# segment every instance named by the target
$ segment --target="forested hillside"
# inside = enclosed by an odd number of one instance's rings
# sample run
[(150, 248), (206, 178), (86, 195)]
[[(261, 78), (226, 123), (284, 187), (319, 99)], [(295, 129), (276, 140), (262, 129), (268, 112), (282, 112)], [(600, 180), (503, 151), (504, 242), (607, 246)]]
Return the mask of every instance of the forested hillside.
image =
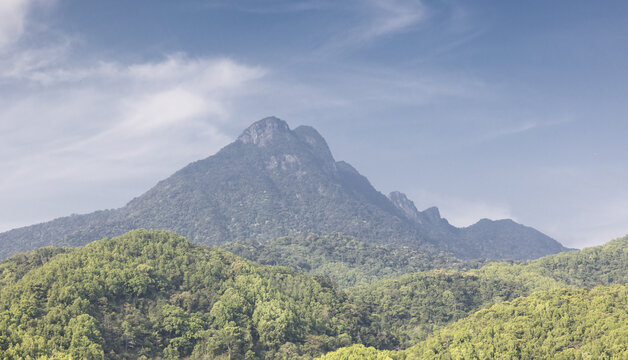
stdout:
[[(47, 250), (33, 258), (31, 271), (11, 277), (8, 269), (25, 269), (30, 266), (17, 266), (19, 257), (2, 263), (4, 284), (0, 290), (0, 358), (5, 359), (177, 359), (183, 357), (194, 359), (217, 358), (276, 358), (284, 355), (293, 358), (305, 358), (368, 338), (371, 328), (364, 313), (347, 302), (346, 296), (325, 279), (295, 273), (286, 268), (258, 265), (221, 250), (192, 245), (182, 237), (169, 232), (137, 230), (117, 238), (103, 240), (67, 252)], [(46, 262), (55, 251), (59, 253)]]
[[(45, 248), (15, 256), (0, 263), (0, 359), (177, 359), (307, 359), (344, 346), (359, 344), (392, 351), (386, 352), (359, 346), (348, 347), (328, 356), (384, 356), (407, 358), (436, 356), (429, 350), (455, 359), (460, 354), (518, 351), (522, 354), (578, 355), (581, 348), (598, 355), (602, 341), (610, 341), (612, 354), (621, 350), (619, 339), (626, 335), (625, 329), (611, 321), (603, 334), (594, 329), (605, 329), (600, 319), (623, 319), (622, 309), (611, 308), (610, 296), (625, 297), (625, 287), (612, 287), (607, 290), (569, 290), (562, 292), (556, 290), (601, 284), (625, 284), (628, 275), (627, 262), (628, 237), (615, 240), (603, 246), (551, 256), (522, 264), (492, 263), (472, 271), (436, 270), (415, 273), (342, 290), (326, 276), (300, 274), (286, 267), (260, 265), (222, 250), (196, 245), (171, 232), (136, 230), (119, 237), (97, 241), (82, 248), (63, 249)], [(409, 251), (402, 254), (339, 234), (324, 236), (313, 235), (279, 239), (265, 247), (235, 243), (234, 248), (255, 253), (260, 248), (259, 259), (277, 260), (285, 253), (284, 262), (296, 268), (338, 275), (344, 267), (353, 269), (345, 281), (370, 280), (419, 266), (424, 254)], [(546, 322), (554, 342), (565, 343), (565, 331), (577, 331), (572, 340), (576, 352), (532, 342), (527, 339), (546, 330)], [(490, 332), (474, 333), (479, 339), (465, 338), (475, 326), (483, 326), (488, 320), (494, 321), (503, 338), (489, 341)], [(586, 327), (561, 329), (574, 324), (559, 319), (574, 317)], [(466, 317), (487, 306), (491, 316)], [(520, 326), (529, 326), (531, 332), (507, 334)], [(599, 309), (585, 308), (589, 303), (606, 304)], [(598, 311), (592, 319), (584, 318), (586, 311)], [(625, 298), (616, 303), (626, 311)], [(509, 316), (520, 323), (508, 326)], [(320, 266), (309, 266), (319, 260)], [(525, 318), (517, 320), (520, 312)], [(584, 295), (587, 304), (581, 304)]]
[(611, 241), (603, 245), (549, 256), (519, 264), (513, 264), (501, 262), (490, 263), (472, 272), (485, 276), (520, 281), (533, 290), (544, 290), (560, 286), (590, 286), (628, 283), (628, 235)]
[(65, 253), (69, 249), (52, 247), (44, 247), (30, 252), (17, 254), (7, 260), (0, 262), (0, 289), (7, 285), (15, 282), (31, 270), (38, 267), (42, 266), (58, 254)]
[(628, 282), (628, 237), (613, 240), (605, 245), (551, 255), (542, 258), (521, 263), (476, 261), (462, 260), (443, 253), (430, 253), (407, 247), (394, 247), (369, 243), (348, 235), (337, 233), (324, 235), (311, 234), (283, 237), (263, 243), (254, 241), (225, 243), (221, 247), (238, 255), (263, 264), (287, 266), (295, 270), (327, 276), (334, 280), (342, 287), (369, 284), (381, 279), (394, 278), (404, 274), (435, 269), (444, 269), (464, 271), (475, 269), (472, 272), (484, 278), (510, 282), (522, 282), (529, 291), (546, 290), (569, 285), (578, 286), (589, 286), (615, 284), (622, 284)]
[(485, 261), (465, 261), (444, 253), (426, 252), (410, 247), (394, 247), (378, 244), (372, 244), (349, 235), (336, 233), (323, 235), (309, 234), (283, 237), (262, 243), (254, 241), (225, 243), (220, 247), (235, 254), (262, 264), (287, 266), (295, 270), (329, 277), (343, 287), (367, 284), (384, 278), (395, 278), (404, 274), (435, 269), (448, 269), (465, 270), (480, 267)]
[(593, 288), (573, 289), (562, 289), (541, 293), (494, 305), (488, 309), (481, 310), (471, 316), (450, 325), (407, 350), (398, 352), (380, 351), (359, 344), (322, 356), (321, 360), (376, 359), (414, 360), (423, 359), (624, 359), (628, 358), (628, 285), (614, 285), (609, 287), (601, 286)]
[(446, 324), (465, 317), (471, 313), (491, 304), (520, 297), (528, 294), (528, 289), (518, 282), (498, 279), (488, 279), (474, 274), (437, 270), (428, 272), (408, 274), (397, 279), (380, 281), (370, 285), (346, 289), (352, 302), (365, 309), (384, 329), (388, 329), (389, 337), (377, 339), (377, 343), (363, 343), (382, 349), (402, 349), (412, 345)]
[(376, 346), (380, 349), (405, 348), (423, 339), (435, 330), (451, 322), (465, 317), (481, 308), (538, 292), (568, 287), (574, 287), (619, 284), (628, 284), (628, 236), (610, 242), (604, 245), (571, 252), (552, 255), (522, 264), (492, 263), (468, 272), (450, 271), (433, 271), (408, 274), (395, 279), (379, 281), (366, 286), (362, 286), (346, 289), (353, 302), (365, 308), (370, 315), (377, 320), (381, 327), (388, 330), (389, 338), (380, 340), (379, 344), (366, 344)]

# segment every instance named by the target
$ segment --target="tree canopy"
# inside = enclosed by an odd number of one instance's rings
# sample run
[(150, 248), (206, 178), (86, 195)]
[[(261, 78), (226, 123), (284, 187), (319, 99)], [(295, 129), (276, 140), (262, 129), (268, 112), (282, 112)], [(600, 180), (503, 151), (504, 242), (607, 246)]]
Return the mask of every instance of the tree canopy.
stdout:
[[(0, 357), (4, 359), (37, 359), (54, 358), (93, 359), (172, 359), (187, 357), (192, 359), (219, 358), (241, 359), (250, 358), (276, 358), (284, 355), (289, 358), (307, 358), (360, 340), (359, 326), (367, 320), (328, 279), (295, 273), (287, 268), (262, 266), (240, 258), (222, 250), (193, 245), (183, 238), (170, 232), (137, 230), (120, 237), (98, 241), (81, 248), (62, 251), (48, 261), (33, 268), (22, 276), (4, 276), (4, 285), (0, 290)], [(2, 265), (6, 268), (16, 263), (15, 258)], [(369, 330), (369, 323), (362, 327)]]

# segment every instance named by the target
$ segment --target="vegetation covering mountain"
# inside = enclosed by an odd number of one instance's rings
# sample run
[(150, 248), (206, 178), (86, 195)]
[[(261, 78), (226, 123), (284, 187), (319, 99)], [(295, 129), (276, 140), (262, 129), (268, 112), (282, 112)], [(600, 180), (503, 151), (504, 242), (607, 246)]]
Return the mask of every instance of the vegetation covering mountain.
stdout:
[(11, 258), (0, 263), (0, 288), (12, 283), (14, 283), (31, 270), (41, 266), (58, 254), (66, 252), (68, 249), (52, 247), (45, 247), (26, 253), (20, 253), (13, 256)]
[(519, 264), (500, 262), (490, 263), (472, 272), (482, 276), (498, 278), (505, 280), (514, 280), (524, 283), (530, 290), (546, 290), (557, 287), (572, 286), (580, 287), (585, 286), (591, 287), (599, 285), (622, 284), (628, 283), (628, 235), (614, 240), (600, 246), (586, 248), (579, 251), (574, 251), (557, 254)]
[[(364, 309), (379, 327), (386, 330), (386, 336), (380, 336), (375, 343), (363, 343), (383, 349), (405, 348), (420, 341), (437, 329), (487, 306), (538, 292), (568, 287), (624, 284), (628, 282), (628, 236), (600, 246), (557, 254), (519, 264), (502, 262), (490, 263), (469, 272), (451, 271), (433, 271), (408, 274), (398, 278), (375, 282), (367, 286), (361, 286), (347, 289), (351, 302)], [(421, 264), (421, 254), (415, 255), (408, 251), (405, 257), (385, 248), (364, 243), (356, 239), (338, 234), (326, 236), (309, 235), (304, 237), (284, 238), (258, 245), (230, 244), (229, 250), (236, 250), (240, 255), (271, 264), (289, 266), (305, 271), (323, 273), (338, 279), (345, 284), (358, 279), (372, 280), (378, 277), (386, 277), (390, 272), (401, 273)], [(464, 267), (465, 263), (449, 263), (445, 261), (440, 264)], [(430, 259), (427, 264), (436, 262)], [(343, 276), (342, 269), (348, 274)]]
[[(372, 328), (360, 310), (348, 302), (346, 296), (325, 279), (295, 273), (284, 267), (261, 266), (221, 250), (192, 245), (185, 239), (170, 232), (137, 230), (116, 238), (97, 241), (85, 247), (65, 251), (47, 250), (26, 256), (32, 268), (22, 276), (4, 276), (4, 283), (0, 290), (0, 359), (169, 359), (188, 358), (193, 359), (224, 358), (236, 359), (287, 358), (307, 358), (341, 346), (374, 338), (377, 334), (368, 335)], [(20, 256), (2, 263), (2, 269), (24, 269), (30, 266), (17, 266)]]
[(384, 280), (365, 286), (361, 286), (347, 289), (351, 302), (365, 309), (374, 318), (381, 328), (387, 329), (389, 336), (385, 343), (381, 341), (377, 344), (365, 344), (374, 345), (381, 349), (405, 348), (421, 340), (434, 331), (453, 321), (460, 319), (482, 308), (498, 303), (511, 300), (537, 292), (569, 287), (575, 287), (620, 284), (628, 284), (628, 236), (610, 242), (604, 245), (550, 256), (520, 264), (492, 263), (466, 273), (457, 271), (433, 271), (408, 274), (396, 279)]
[(389, 339), (379, 339), (377, 343), (363, 343), (382, 349), (392, 349), (407, 348), (448, 323), (462, 318), (490, 304), (512, 299), (528, 294), (528, 289), (518, 282), (484, 277), (455, 271), (435, 271), (408, 274), (397, 279), (380, 281), (370, 285), (347, 289), (353, 303), (357, 304), (375, 319), (381, 327), (388, 330)]
[(278, 238), (264, 243), (253, 241), (243, 241), (224, 243), (221, 247), (240, 256), (263, 264), (286, 266), (298, 271), (327, 276), (343, 287), (369, 284), (381, 279), (396, 278), (400, 275), (434, 269), (444, 269), (464, 271), (473, 270), (474, 274), (497, 281), (524, 283), (528, 293), (568, 286), (591, 286), (628, 283), (628, 236), (611, 241), (605, 245), (551, 255), (542, 258), (521, 263), (504, 262), (468, 261), (449, 256), (445, 253), (428, 253), (409, 247), (392, 247), (384, 245), (368, 243), (351, 236), (338, 233), (324, 235), (308, 234)]
[(498, 356), (528, 359), (575, 359), (579, 358), (606, 359), (620, 359), (628, 357), (628, 289), (626, 285), (615, 285), (611, 287), (602, 287), (578, 289), (562, 289), (518, 299), (508, 303), (497, 304), (455, 324), (432, 336), (423, 343), (407, 350), (408, 358), (441, 358), (445, 357), (482, 358), (494, 358)]
[(444, 253), (425, 252), (411, 247), (394, 247), (378, 244), (368, 243), (352, 236), (336, 233), (323, 235), (313, 234), (307, 234), (283, 237), (262, 243), (255, 241), (239, 241), (222, 244), (221, 248), (243, 257), (263, 264), (287, 266), (295, 270), (329, 277), (343, 287), (368, 284), (381, 279), (390, 278), (395, 278), (403, 274), (429, 270), (437, 268), (444, 269), (466, 270), (478, 267), (485, 262), (475, 261), (464, 261)]
[[(116, 238), (97, 241), (82, 248), (63, 249), (47, 248), (14, 256), (0, 264), (0, 359), (127, 359), (158, 358), (305, 359), (351, 344), (363, 344), (339, 350), (327, 356), (390, 358), (431, 358), (429, 351), (437, 350), (442, 358), (472, 358), (469, 354), (511, 353), (565, 356), (581, 353), (562, 353), (554, 346), (527, 344), (527, 338), (547, 330), (553, 336), (546, 341), (564, 343), (566, 338), (561, 326), (577, 326), (562, 318), (572, 316), (583, 323), (573, 337), (574, 347), (598, 355), (603, 341), (609, 341), (611, 354), (615, 354), (627, 332), (613, 322), (599, 324), (594, 317), (624, 320), (625, 314), (609, 308), (608, 301), (588, 319), (581, 319), (583, 312), (595, 310), (579, 308), (577, 292), (555, 293), (556, 288), (581, 286), (584, 279), (589, 279), (586, 285), (621, 283), (626, 279), (628, 236), (595, 248), (551, 256), (522, 264), (491, 264), (469, 272), (435, 270), (410, 274), (342, 291), (327, 277), (300, 274), (283, 267), (256, 264), (225, 251), (192, 244), (172, 232), (137, 230)], [(295, 249), (286, 257), (296, 262), (304, 248), (320, 250), (320, 260), (334, 257), (307, 243), (322, 242), (332, 246), (338, 241), (348, 248), (367, 249), (372, 245), (338, 234), (322, 237), (316, 235), (279, 239)], [(493, 318), (496, 330), (506, 334), (517, 327), (526, 326), (532, 330), (516, 342), (510, 334), (500, 340), (486, 340), (487, 332), (471, 332), (476, 320), (460, 320), (480, 309), (496, 304), (490, 311), (500, 310), (492, 318), (473, 316), (484, 324)], [(517, 319), (520, 310), (532, 323), (503, 324), (509, 314)], [(533, 299), (544, 301), (558, 295), (559, 299), (544, 305), (535, 300), (512, 300), (532, 293)], [(562, 307), (564, 294), (574, 294), (575, 305)], [(626, 312), (625, 298), (616, 304)], [(612, 296), (626, 296), (624, 292), (612, 290)], [(586, 298), (595, 305), (597, 294)], [(347, 264), (360, 264), (359, 260), (349, 260)], [(545, 289), (555, 289), (550, 293), (540, 293)], [(378, 352), (374, 348), (396, 350)], [(537, 308), (542, 314), (531, 314)], [(356, 259), (363, 255), (357, 250)]]
[(174, 231), (198, 243), (214, 245), (235, 240), (254, 240), (262, 242), (280, 237), (306, 233), (346, 233), (372, 243), (411, 247), (434, 252), (448, 251), (462, 258), (527, 259), (566, 250), (553, 239), (512, 222), (486, 222), (470, 228), (459, 229), (452, 226), (433, 208), (420, 213), (405, 196), (387, 197), (373, 188), (367, 179), (347, 163), (335, 160), (322, 136), (311, 127), (301, 126), (291, 130), (285, 122), (276, 118), (266, 118), (251, 125), (236, 141), (209, 158), (191, 163), (120, 209), (100, 211), (85, 215), (75, 215), (32, 226), (16, 229), (0, 234), (0, 259), (15, 253), (49, 245), (78, 246), (105, 237), (117, 236), (136, 228), (154, 228)]
[(562, 289), (541, 293), (494, 305), (490, 308), (481, 310), (469, 317), (450, 325), (409, 349), (400, 352), (380, 351), (359, 344), (327, 354), (319, 358), (324, 360), (349, 359), (498, 359), (628, 359), (628, 285), (613, 285), (579, 289)]

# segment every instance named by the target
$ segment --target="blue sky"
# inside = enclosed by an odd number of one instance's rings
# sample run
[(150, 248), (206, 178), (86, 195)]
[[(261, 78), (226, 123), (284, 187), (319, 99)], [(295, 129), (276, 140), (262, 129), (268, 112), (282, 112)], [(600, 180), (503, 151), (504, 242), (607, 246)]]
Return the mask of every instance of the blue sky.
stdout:
[(455, 225), (466, 226), (481, 218), (510, 218), (543, 231), (570, 247), (595, 245), (628, 234), (628, 120), (628, 24), (628, 3), (621, 1), (419, 1), (389, 0), (304, 1), (4, 0), (0, 4), (0, 172), (0, 231), (66, 215), (119, 207), (187, 163), (211, 155), (230, 142), (251, 122), (272, 114), (294, 126), (312, 124), (328, 141), (336, 159), (349, 161), (383, 192), (403, 191), (422, 209), (435, 205)]

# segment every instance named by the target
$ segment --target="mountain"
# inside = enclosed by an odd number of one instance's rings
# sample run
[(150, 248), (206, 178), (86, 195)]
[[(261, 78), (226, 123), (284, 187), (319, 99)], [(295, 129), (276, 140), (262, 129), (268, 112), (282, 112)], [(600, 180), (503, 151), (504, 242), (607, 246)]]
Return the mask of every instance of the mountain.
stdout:
[(464, 258), (526, 259), (567, 250), (555, 240), (510, 221), (482, 222), (468, 228), (457, 229), (441, 218), (436, 207), (419, 213), (404, 195), (387, 197), (373, 188), (369, 181), (350, 165), (334, 159), (323, 137), (313, 127), (301, 126), (293, 130), (282, 120), (270, 116), (252, 124), (235, 141), (212, 156), (188, 165), (121, 208), (61, 218), (49, 222), (17, 229), (0, 234), (0, 257), (48, 245), (78, 246), (97, 239), (119, 235), (136, 228), (151, 228), (175, 231), (198, 243), (213, 245), (236, 240), (256, 240), (262, 242), (276, 238), (304, 233), (344, 233), (375, 243), (397, 246), (407, 246), (433, 253), (444, 250)]

